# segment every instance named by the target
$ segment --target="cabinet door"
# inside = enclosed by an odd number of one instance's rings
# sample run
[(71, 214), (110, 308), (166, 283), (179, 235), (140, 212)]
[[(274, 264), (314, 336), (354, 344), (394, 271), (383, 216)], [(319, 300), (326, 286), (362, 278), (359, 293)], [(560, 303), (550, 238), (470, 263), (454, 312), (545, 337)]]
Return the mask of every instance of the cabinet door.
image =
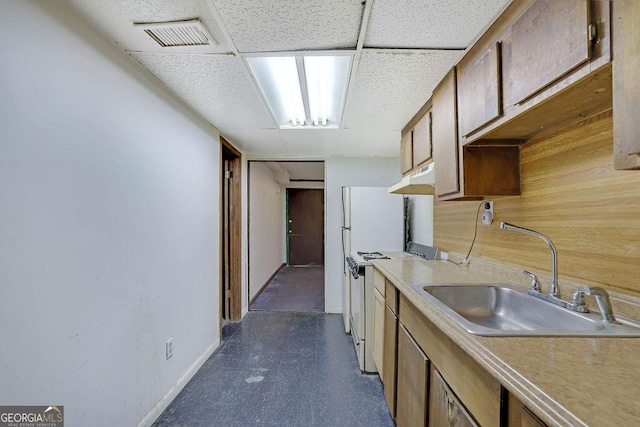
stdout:
[(389, 306), (385, 305), (384, 330), (383, 357), (383, 371), (382, 380), (384, 387), (384, 392), (391, 414), (395, 419), (396, 413), (396, 394), (397, 344), (398, 318), (391, 310)]
[(432, 155), (431, 128), (431, 112), (429, 109), (425, 114), (416, 124), (413, 129), (413, 165), (417, 167), (431, 159)]
[(465, 58), (458, 64), (457, 73), (460, 128), (462, 136), (467, 136), (487, 124), (501, 116), (502, 110), (500, 68), (500, 43), (495, 43), (478, 57)]
[(377, 288), (374, 288), (373, 293), (373, 302), (372, 349), (372, 357), (375, 365), (381, 378), (383, 377), (384, 367), (382, 362), (383, 358), (384, 323), (385, 309), (385, 303), (384, 298), (380, 293)]
[(589, 60), (591, 52), (591, 43), (589, 36), (590, 2), (583, 0), (536, 0), (513, 25), (511, 30), (512, 86), (514, 103), (520, 103), (526, 100), (551, 83), (560, 78), (581, 64)]
[(522, 408), (522, 427), (546, 427), (546, 425), (541, 421), (526, 408)]
[(426, 426), (427, 416), (427, 397), (429, 368), (429, 360), (403, 326), (400, 324), (398, 333), (397, 390), (396, 421), (397, 427), (405, 427)]
[(512, 394), (508, 394), (508, 400), (507, 404), (508, 410), (507, 427), (546, 427), (546, 425), (526, 408), (523, 403)]
[(640, 67), (640, 33), (637, 28), (640, 21), (640, 2), (636, 0), (617, 0), (612, 3), (613, 13), (612, 17), (613, 27), (613, 52), (615, 59), (615, 65), (613, 69), (613, 91), (614, 163), (615, 169), (635, 169), (640, 168), (640, 121), (636, 118), (640, 117), (640, 75), (638, 71)]
[(410, 171), (413, 167), (413, 145), (412, 141), (413, 137), (413, 132), (414, 131), (410, 130), (401, 136), (401, 169), (402, 175)]
[(459, 169), (459, 155), (457, 130), (456, 81), (454, 67), (433, 91), (432, 121), (433, 156), (435, 164), (435, 184), (437, 197), (460, 192)]
[(429, 403), (429, 426), (436, 426), (463, 427), (479, 427), (475, 421), (469, 414), (449, 387), (440, 374), (434, 367), (431, 372)]

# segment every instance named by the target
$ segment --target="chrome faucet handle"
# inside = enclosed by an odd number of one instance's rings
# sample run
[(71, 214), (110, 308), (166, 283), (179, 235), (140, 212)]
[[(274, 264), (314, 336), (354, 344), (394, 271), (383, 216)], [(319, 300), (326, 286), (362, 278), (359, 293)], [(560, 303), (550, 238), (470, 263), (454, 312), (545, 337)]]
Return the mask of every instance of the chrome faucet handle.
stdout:
[(595, 286), (587, 286), (579, 288), (578, 292), (583, 292), (585, 295), (594, 296), (599, 309), (602, 315), (604, 322), (611, 323), (615, 323), (616, 321), (610, 302), (608, 292), (602, 288)]
[(531, 282), (529, 288), (531, 290), (538, 291), (539, 293), (540, 289), (540, 284), (538, 279), (536, 275), (526, 270), (523, 270), (523, 274), (530, 277), (531, 278)]
[(571, 303), (576, 306), (583, 306), (585, 305), (584, 296), (584, 292), (581, 288), (574, 292), (571, 299)]

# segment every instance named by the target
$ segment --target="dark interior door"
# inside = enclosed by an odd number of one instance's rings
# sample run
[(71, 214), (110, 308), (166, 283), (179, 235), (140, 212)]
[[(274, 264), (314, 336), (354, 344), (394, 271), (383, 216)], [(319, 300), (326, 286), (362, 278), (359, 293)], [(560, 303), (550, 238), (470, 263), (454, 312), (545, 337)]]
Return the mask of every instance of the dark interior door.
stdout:
[(288, 265), (324, 265), (324, 189), (287, 189), (288, 224), (287, 228), (288, 248)]

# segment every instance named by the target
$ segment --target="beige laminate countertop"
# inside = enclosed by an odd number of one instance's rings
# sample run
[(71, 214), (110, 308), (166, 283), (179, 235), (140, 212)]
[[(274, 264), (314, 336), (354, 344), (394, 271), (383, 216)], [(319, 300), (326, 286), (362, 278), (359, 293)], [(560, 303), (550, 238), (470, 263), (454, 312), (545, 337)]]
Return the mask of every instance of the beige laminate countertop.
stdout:
[(514, 275), (513, 269), (502, 271), (494, 265), (487, 268), (471, 264), (458, 266), (447, 261), (429, 261), (404, 257), (403, 259), (377, 260), (373, 263), (424, 315), (493, 375), (503, 386), (516, 396), (548, 425), (573, 426), (578, 425), (623, 427), (640, 425), (640, 338), (613, 338), (609, 337), (591, 338), (545, 337), (482, 337), (468, 333), (436, 308), (408, 285), (415, 282), (436, 283), (523, 283), (523, 279)]

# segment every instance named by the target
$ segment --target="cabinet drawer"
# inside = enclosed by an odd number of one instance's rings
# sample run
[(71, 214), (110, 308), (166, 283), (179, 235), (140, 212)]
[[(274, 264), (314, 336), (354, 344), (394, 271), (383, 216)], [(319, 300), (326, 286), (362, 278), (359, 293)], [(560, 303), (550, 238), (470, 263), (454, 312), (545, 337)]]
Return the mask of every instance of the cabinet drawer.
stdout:
[(487, 427), (492, 426), (500, 427), (501, 413), (501, 388), (499, 383), (473, 359), (463, 351), (449, 338), (426, 318), (423, 314), (408, 301), (405, 296), (400, 295), (400, 321), (406, 328), (428, 357), (433, 365), (440, 373), (449, 386), (470, 412), (480, 425)]
[(374, 267), (374, 287), (381, 295), (384, 299), (386, 293), (385, 288), (385, 280), (386, 280), (383, 274), (378, 269)]

